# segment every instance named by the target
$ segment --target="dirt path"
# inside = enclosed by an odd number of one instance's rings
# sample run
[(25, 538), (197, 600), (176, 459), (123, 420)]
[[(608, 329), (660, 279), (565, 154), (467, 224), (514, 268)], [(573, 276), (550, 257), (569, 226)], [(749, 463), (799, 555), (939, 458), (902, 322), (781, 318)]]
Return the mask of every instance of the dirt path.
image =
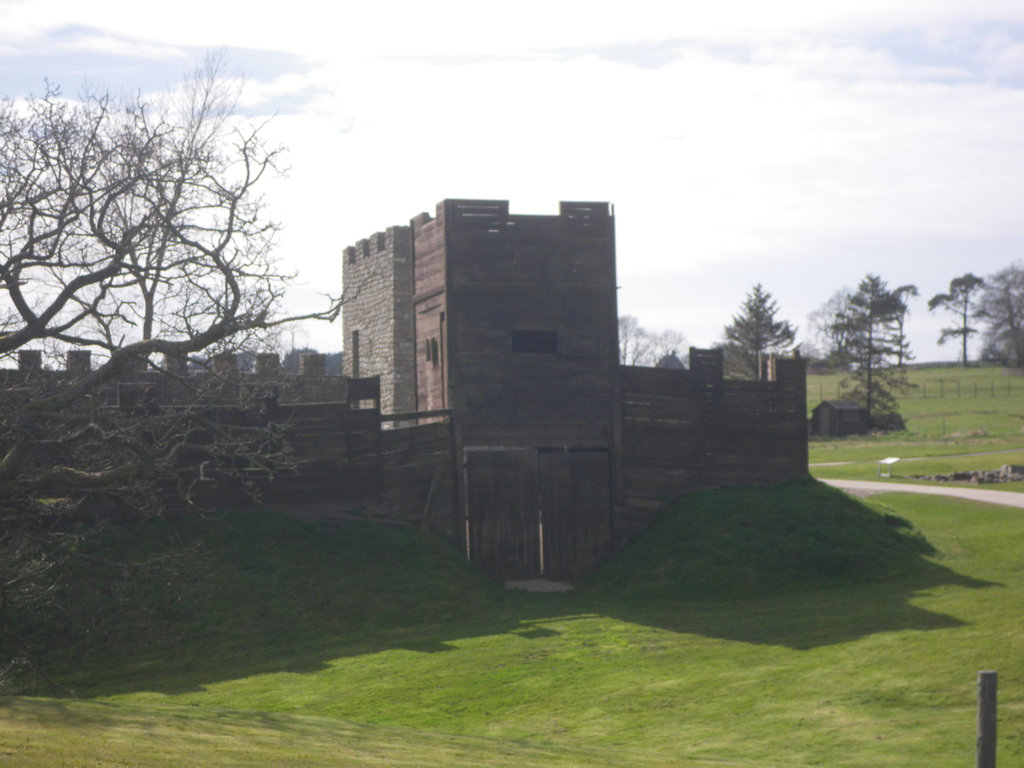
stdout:
[(1015, 492), (947, 486), (923, 485), (874, 481), (823, 479), (819, 481), (859, 496), (890, 492), (904, 492), (931, 495), (941, 495), (1018, 508), (1024, 508), (1024, 494)]

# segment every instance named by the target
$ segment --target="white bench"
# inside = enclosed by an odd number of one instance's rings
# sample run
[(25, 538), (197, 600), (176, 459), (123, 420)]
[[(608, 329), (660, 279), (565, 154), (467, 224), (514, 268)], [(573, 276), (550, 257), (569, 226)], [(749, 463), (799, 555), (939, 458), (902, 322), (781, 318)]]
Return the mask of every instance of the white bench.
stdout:
[[(878, 477), (892, 477), (892, 467), (901, 459), (898, 457), (889, 457), (879, 460), (878, 473)], [(885, 473), (883, 475), (883, 468), (885, 469)]]

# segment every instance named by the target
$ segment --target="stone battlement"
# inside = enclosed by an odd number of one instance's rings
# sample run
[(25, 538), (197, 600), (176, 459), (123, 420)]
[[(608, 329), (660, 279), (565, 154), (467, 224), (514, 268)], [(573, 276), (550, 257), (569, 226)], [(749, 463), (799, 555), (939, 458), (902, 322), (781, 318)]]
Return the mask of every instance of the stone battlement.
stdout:
[(344, 263), (353, 264), (364, 259), (394, 253), (393, 244), (396, 234), (395, 230), (408, 229), (404, 227), (389, 227), (386, 231), (374, 233), (371, 237), (359, 240), (355, 245), (348, 246), (344, 250)]

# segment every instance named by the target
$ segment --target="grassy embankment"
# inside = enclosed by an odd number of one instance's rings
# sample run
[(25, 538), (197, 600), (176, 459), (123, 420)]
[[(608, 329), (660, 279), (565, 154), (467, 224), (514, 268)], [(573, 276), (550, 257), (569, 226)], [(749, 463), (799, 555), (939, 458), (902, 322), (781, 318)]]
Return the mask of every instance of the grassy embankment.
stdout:
[(159, 522), (119, 532), (101, 551), (118, 560), (143, 556), (169, 539), (205, 541), (205, 555), (184, 587), (172, 589), (155, 577), (132, 585), (146, 610), (119, 612), (97, 594), (126, 588), (122, 573), (79, 573), (68, 629), (78, 628), (73, 641), (22, 629), (47, 659), (52, 673), (82, 697), (74, 701), (17, 696), (0, 699), (0, 763), (19, 766), (240, 765), (703, 766), (956, 766), (970, 761), (974, 748), (974, 682), (977, 669), (1000, 670), (1000, 761), (1017, 765), (1024, 756), (1024, 667), (1020, 623), (1024, 608), (1024, 517), (1018, 511), (942, 499), (892, 495), (873, 508), (811, 482), (770, 489), (739, 489), (686, 496), (645, 535), (620, 552), (590, 585), (565, 594), (508, 593), (471, 570), (450, 547), (409, 529), (355, 524), (325, 531), (264, 513), (227, 513), (209, 518)]
[[(825, 478), (877, 479), (877, 460), (888, 456), (897, 456), (904, 460), (895, 466), (894, 480), (905, 483), (909, 476), (943, 474), (961, 470), (995, 469), (1005, 464), (1024, 465), (1024, 377), (1009, 375), (1000, 367), (950, 367), (911, 369), (908, 373), (909, 388), (899, 396), (900, 410), (907, 424), (906, 432), (860, 438), (830, 439), (812, 439), (809, 447), (813, 475)], [(844, 377), (837, 374), (808, 377), (808, 414), (823, 399), (842, 399)], [(998, 489), (1023, 491), (1024, 483), (999, 484)], [(840, 466), (812, 466), (831, 462), (853, 462)], [(987, 452), (992, 455), (961, 456)]]

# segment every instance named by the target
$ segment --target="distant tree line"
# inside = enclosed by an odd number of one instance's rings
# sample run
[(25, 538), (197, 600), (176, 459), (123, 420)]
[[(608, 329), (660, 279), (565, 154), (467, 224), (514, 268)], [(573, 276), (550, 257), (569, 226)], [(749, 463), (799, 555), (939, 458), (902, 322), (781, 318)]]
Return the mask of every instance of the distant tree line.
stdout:
[[(906, 284), (891, 288), (879, 275), (867, 274), (854, 289), (842, 288), (809, 316), (812, 342), (803, 344), (805, 353), (849, 374), (852, 387), (847, 398), (866, 407), (873, 428), (888, 430), (904, 428), (897, 406), (896, 394), (906, 387), (906, 365), (915, 359), (905, 331), (910, 299), (920, 295), (917, 285)], [(954, 340), (960, 348), (960, 363), (969, 365), (968, 342), (980, 332), (984, 341), (980, 361), (1024, 368), (1024, 263), (1016, 263), (984, 279), (968, 272), (951, 280), (948, 289), (931, 297), (926, 304), (931, 312), (943, 311), (951, 317), (951, 324), (940, 331), (939, 345)], [(758, 379), (766, 357), (799, 351), (795, 343), (798, 328), (780, 317), (779, 304), (759, 282), (750, 289), (730, 323), (723, 330), (722, 350), (726, 373), (732, 377)], [(626, 315), (619, 319), (620, 364), (644, 366), (671, 365), (673, 358), (681, 360), (686, 338), (677, 331), (652, 332), (642, 327), (636, 317)]]
[(687, 344), (685, 336), (681, 332), (670, 329), (658, 332), (651, 331), (642, 327), (636, 317), (629, 315), (619, 317), (619, 362), (624, 365), (655, 367), (678, 367), (685, 364)]
[[(966, 366), (970, 364), (969, 342), (973, 336), (980, 334), (983, 342), (978, 361), (1024, 368), (1024, 263), (1015, 263), (983, 279), (969, 272), (952, 279), (947, 290), (930, 297), (927, 308), (932, 312), (941, 311), (952, 317), (950, 325), (941, 329), (937, 343), (944, 344), (953, 339), (960, 348), (960, 364)], [(848, 358), (853, 339), (849, 322), (851, 301), (867, 287), (863, 281), (856, 291), (845, 289), (838, 291), (809, 317), (823, 360), (831, 364), (842, 365)], [(883, 314), (891, 311), (888, 344), (892, 346), (896, 367), (900, 366), (913, 359), (903, 331), (903, 321), (908, 310), (907, 299), (918, 294), (916, 286), (908, 285), (890, 290), (880, 281), (873, 288), (887, 292), (892, 300), (884, 304)], [(865, 280), (870, 282), (878, 276), (869, 276)]]
[[(905, 384), (903, 369), (913, 358), (904, 330), (909, 298), (919, 295), (917, 286), (905, 285), (892, 289), (876, 275), (867, 275), (855, 290), (839, 290), (809, 317), (823, 361), (850, 371), (856, 386), (850, 398), (867, 406), (873, 424), (881, 428), (897, 428), (900, 423), (895, 407), (894, 393)], [(1024, 264), (1016, 263), (986, 278), (979, 277), (969, 272), (952, 279), (947, 290), (928, 299), (928, 310), (946, 312), (951, 318), (951, 324), (941, 330), (938, 340), (940, 345), (952, 340), (960, 347), (960, 364), (969, 365), (969, 340), (979, 333), (983, 340), (979, 361), (1024, 368)]]

